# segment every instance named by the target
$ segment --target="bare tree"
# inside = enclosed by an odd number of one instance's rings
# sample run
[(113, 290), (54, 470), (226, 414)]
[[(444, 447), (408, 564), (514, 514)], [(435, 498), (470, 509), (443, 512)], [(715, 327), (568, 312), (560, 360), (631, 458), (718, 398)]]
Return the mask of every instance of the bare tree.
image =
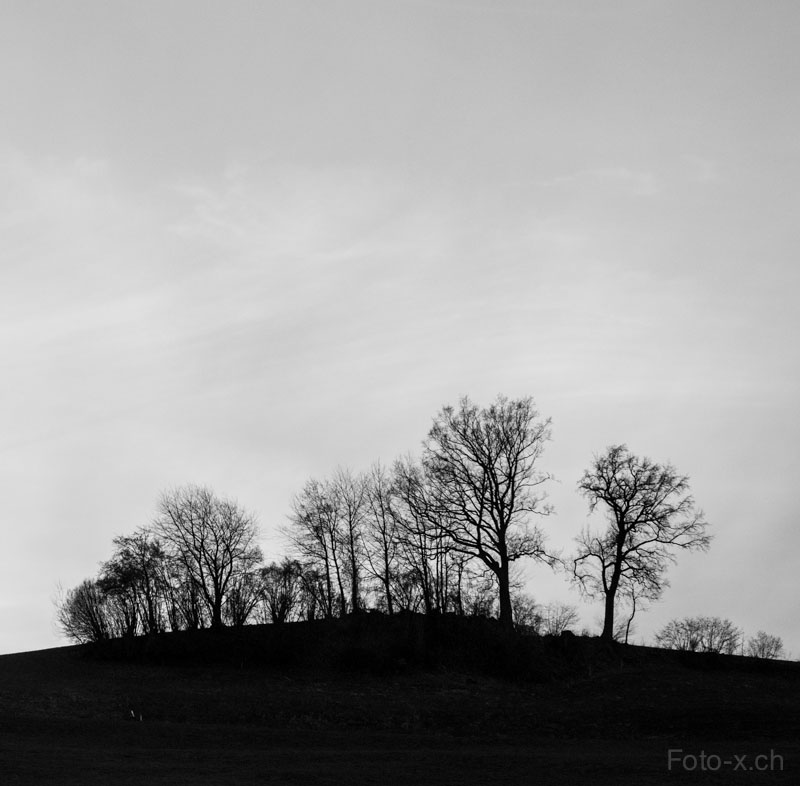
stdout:
[(109, 619), (106, 596), (95, 580), (87, 579), (76, 587), (63, 594), (59, 589), (59, 596), (56, 600), (56, 619), (64, 634), (77, 643), (95, 642), (107, 639), (114, 635)]
[(496, 617), (497, 603), (496, 583), (491, 572), (485, 569), (476, 571), (474, 564), (476, 561), (465, 555), (455, 552), (452, 564), (455, 573), (450, 582), (452, 588), (443, 611), (452, 611), (463, 616)]
[(464, 396), (457, 409), (446, 405), (437, 416), (424, 445), (423, 464), (433, 483), (440, 530), (455, 549), (480, 561), (494, 576), (498, 588), (500, 622), (509, 628), (513, 626), (510, 572), (511, 564), (526, 556), (552, 564), (553, 559), (545, 553), (543, 532), (529, 524), (530, 514), (543, 515), (551, 512), (540, 489), (550, 476), (537, 470), (537, 463), (550, 436), (550, 419), (541, 420), (531, 397), (515, 400), (499, 396), (488, 408), (481, 409)]
[(434, 608), (433, 579), (431, 575), (431, 545), (436, 542), (431, 537), (431, 531), (436, 525), (436, 518), (429, 513), (431, 507), (423, 470), (410, 456), (395, 461), (393, 468), (393, 490), (397, 500), (395, 510), (401, 567), (400, 574), (406, 579), (402, 584), (405, 608), (411, 608), (414, 604), (412, 597), (418, 590), (425, 613), (430, 613)]
[(745, 652), (748, 656), (752, 657), (768, 659), (777, 659), (782, 657), (784, 653), (784, 646), (782, 640), (779, 636), (770, 635), (763, 631), (758, 631), (756, 636), (750, 638), (747, 642)]
[(273, 623), (279, 624), (289, 620), (301, 604), (303, 591), (303, 567), (299, 561), (285, 558), (279, 563), (273, 562), (261, 570), (261, 585), (262, 601), (264, 613), (263, 618)]
[(195, 630), (207, 627), (210, 623), (207, 606), (196, 582), (192, 577), (187, 568), (181, 555), (177, 553), (168, 553), (164, 573), (164, 584), (169, 624), (172, 630)]
[(514, 618), (514, 623), (518, 630), (537, 634), (541, 633), (542, 615), (541, 610), (539, 605), (531, 595), (521, 592), (512, 592), (512, 603)]
[(337, 607), (340, 614), (344, 616), (347, 606), (343, 565), (345, 558), (345, 549), (341, 529), (341, 521), (338, 498), (329, 484), (310, 478), (300, 493), (293, 498), (290, 526), (285, 533), (303, 562), (318, 570), (323, 583), (313, 591), (325, 617), (332, 617)]
[(404, 608), (411, 609), (421, 605), (426, 613), (447, 611), (449, 607), (459, 613), (464, 613), (461, 592), (466, 566), (471, 557), (459, 553), (441, 525), (441, 515), (435, 500), (432, 480), (425, 466), (408, 456), (394, 462), (392, 473), (392, 490), (397, 530), (399, 573), (396, 589)]
[(400, 541), (398, 529), (398, 518), (395, 509), (391, 476), (381, 464), (376, 462), (372, 466), (365, 480), (367, 511), (364, 528), (365, 562), (366, 571), (379, 583), (382, 600), (380, 604), (390, 616), (395, 610), (394, 591), (399, 571), (398, 558), (400, 547)]
[(364, 522), (367, 500), (367, 485), (364, 476), (353, 474), (350, 470), (339, 467), (336, 471), (329, 486), (331, 495), (336, 499), (336, 509), (339, 515), (338, 529), (345, 554), (345, 571), (349, 585), (349, 605), (351, 614), (359, 613), (363, 604), (361, 580), (364, 557)]
[(261, 560), (261, 552), (256, 542), (257, 526), (254, 517), (240, 508), (236, 502), (216, 497), (209, 488), (188, 485), (163, 494), (159, 506), (159, 514), (152, 529), (183, 569), (190, 584), (207, 607), (212, 628), (223, 627), (223, 609), (233, 587), (242, 575), (252, 570)]
[(299, 580), (298, 615), (300, 619), (311, 621), (321, 617), (328, 618), (332, 615), (331, 597), (326, 588), (326, 581), (319, 569), (312, 563), (300, 563), (301, 569)]
[(137, 633), (154, 633), (165, 629), (165, 600), (164, 573), (166, 557), (161, 545), (148, 529), (141, 529), (132, 536), (117, 536), (113, 541), (115, 551), (111, 558), (102, 565), (98, 583), (107, 596), (114, 601), (123, 618), (124, 632), (130, 635)]
[(707, 526), (701, 511), (695, 511), (693, 498), (688, 495), (688, 477), (679, 475), (671, 464), (662, 465), (631, 454), (625, 445), (610, 446), (603, 455), (595, 456), (593, 466), (585, 472), (578, 484), (579, 491), (588, 499), (591, 512), (601, 503), (606, 507), (608, 526), (598, 534), (586, 528), (578, 539), (578, 550), (573, 562), (573, 577), (588, 597), (603, 597), (605, 605), (602, 637), (610, 641), (614, 636), (615, 606), (618, 596), (656, 600), (668, 584), (665, 575), (668, 564), (676, 562), (675, 550), (708, 550), (711, 538), (706, 533)]
[(579, 620), (579, 616), (575, 606), (563, 603), (553, 602), (542, 608), (541, 615), (541, 633), (549, 635), (560, 635), (565, 631), (574, 628)]
[(729, 619), (701, 616), (670, 621), (655, 637), (658, 646), (670, 649), (711, 653), (735, 654), (741, 645), (742, 633)]
[(250, 621), (261, 598), (261, 576), (260, 571), (254, 569), (237, 573), (231, 580), (226, 597), (223, 612), (223, 617), (227, 624), (237, 627), (245, 625)]

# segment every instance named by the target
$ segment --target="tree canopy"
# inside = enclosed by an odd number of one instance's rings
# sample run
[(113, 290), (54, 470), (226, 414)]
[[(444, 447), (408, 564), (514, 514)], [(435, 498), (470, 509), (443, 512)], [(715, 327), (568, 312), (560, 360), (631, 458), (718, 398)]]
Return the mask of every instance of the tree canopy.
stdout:
[(602, 506), (607, 520), (606, 527), (596, 532), (586, 527), (577, 540), (578, 549), (573, 561), (573, 577), (589, 597), (603, 597), (605, 605), (602, 636), (611, 640), (614, 632), (615, 604), (618, 598), (657, 599), (668, 584), (665, 575), (667, 567), (676, 560), (676, 552), (682, 550), (707, 550), (710, 544), (706, 521), (689, 494), (689, 478), (679, 474), (671, 464), (659, 464), (646, 457), (642, 458), (631, 453), (626, 445), (614, 445), (595, 457), (591, 468), (585, 471), (577, 487), (588, 500), (591, 512)]

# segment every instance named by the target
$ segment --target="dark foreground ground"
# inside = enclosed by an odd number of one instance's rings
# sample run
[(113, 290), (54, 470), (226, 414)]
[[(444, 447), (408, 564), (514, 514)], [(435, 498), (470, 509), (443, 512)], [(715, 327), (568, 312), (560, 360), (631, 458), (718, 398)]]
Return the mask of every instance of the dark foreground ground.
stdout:
[[(800, 664), (759, 664), (736, 658), (701, 659), (639, 648), (592, 654), (594, 646), (578, 640), (565, 646), (584, 649), (578, 665), (570, 670), (544, 669), (539, 680), (515, 681), (462, 669), (351, 670), (265, 665), (96, 658), (88, 649), (73, 647), (0, 657), (0, 784), (355, 784), (553, 784), (800, 783)], [(573, 654), (555, 641), (550, 662), (569, 662)]]

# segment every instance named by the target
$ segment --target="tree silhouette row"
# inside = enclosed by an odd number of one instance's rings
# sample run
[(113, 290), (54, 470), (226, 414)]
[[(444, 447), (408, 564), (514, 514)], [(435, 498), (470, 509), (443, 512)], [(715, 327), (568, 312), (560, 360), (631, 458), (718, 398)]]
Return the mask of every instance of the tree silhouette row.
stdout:
[(688, 480), (671, 466), (635, 456), (623, 445), (614, 445), (596, 457), (577, 485), (592, 510), (601, 509), (607, 521), (599, 531), (583, 530), (569, 559), (549, 551), (540, 522), (553, 513), (545, 491), (551, 476), (541, 468), (542, 455), (551, 435), (551, 421), (541, 416), (530, 397), (515, 400), (502, 396), (483, 409), (466, 397), (436, 414), (419, 457), (405, 456), (387, 466), (377, 463), (361, 474), (340, 467), (328, 479), (309, 479), (292, 500), (288, 522), (282, 529), (291, 553), (281, 560), (264, 565), (255, 518), (235, 501), (220, 497), (206, 487), (187, 485), (162, 494), (154, 521), (131, 535), (115, 537), (113, 556), (101, 565), (99, 575), (62, 594), (57, 604), (57, 619), (66, 635), (78, 642), (175, 630), (337, 617), (372, 610), (393, 614), (401, 611), (496, 616), (505, 628), (524, 624), (538, 631), (559, 614), (536, 606), (521, 590), (520, 562), (526, 558), (563, 570), (587, 596), (604, 600), (603, 638), (611, 639), (620, 630), (615, 617), (622, 606), (628, 609), (628, 628), (640, 602), (659, 598), (667, 584), (665, 572), (679, 550), (708, 549), (707, 525), (688, 492)]

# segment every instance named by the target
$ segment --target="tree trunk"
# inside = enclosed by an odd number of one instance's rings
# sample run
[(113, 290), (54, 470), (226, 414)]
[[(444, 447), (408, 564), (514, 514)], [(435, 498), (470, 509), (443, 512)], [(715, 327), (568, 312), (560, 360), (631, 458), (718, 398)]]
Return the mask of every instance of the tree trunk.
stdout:
[(391, 570), (390, 561), (388, 553), (388, 548), (384, 538), (383, 549), (383, 569), (383, 581), (385, 590), (387, 606), (387, 612), (390, 616), (394, 612), (391, 588)]
[(615, 598), (615, 590), (609, 589), (606, 594), (605, 599), (605, 608), (603, 629), (601, 635), (601, 639), (608, 641), (613, 641), (614, 633)]
[(433, 610), (433, 603), (431, 595), (430, 578), (426, 567), (424, 567), (420, 572), (421, 585), (423, 596), (423, 602), (426, 614), (431, 614)]
[(610, 582), (605, 589), (605, 603), (604, 624), (600, 638), (608, 642), (612, 642), (614, 638), (615, 601), (620, 582), (623, 560), (622, 553), (626, 531), (623, 519), (618, 524), (619, 533), (616, 539), (616, 551), (614, 564)]
[(212, 614), (211, 628), (215, 629), (221, 629), (223, 626), (222, 615), (221, 602), (215, 602)]
[(326, 598), (325, 608), (324, 610), (325, 618), (330, 619), (333, 617), (333, 585), (328, 557), (326, 551), (325, 562)]
[(513, 630), (513, 614), (510, 591), (509, 566), (508, 561), (501, 565), (497, 575), (499, 594), (499, 619), (501, 626), (509, 630)]
[(385, 582), (385, 590), (387, 606), (387, 614), (391, 616), (394, 612), (394, 607), (392, 595), (391, 588), (390, 580), (387, 578)]
[(351, 563), (350, 567), (352, 576), (351, 587), (351, 614), (357, 614), (360, 612), (360, 578), (358, 572), (358, 566), (355, 556), (355, 552), (351, 550)]

